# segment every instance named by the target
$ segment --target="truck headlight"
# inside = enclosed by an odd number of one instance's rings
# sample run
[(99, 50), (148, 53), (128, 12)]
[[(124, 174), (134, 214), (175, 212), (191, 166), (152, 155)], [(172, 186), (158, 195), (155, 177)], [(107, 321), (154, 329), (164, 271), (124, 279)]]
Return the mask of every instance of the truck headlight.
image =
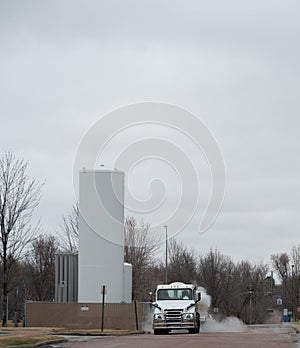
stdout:
[(193, 320), (193, 313), (184, 313), (183, 316), (183, 320)]
[(165, 317), (163, 313), (156, 313), (158, 314), (154, 314), (154, 320), (165, 320)]

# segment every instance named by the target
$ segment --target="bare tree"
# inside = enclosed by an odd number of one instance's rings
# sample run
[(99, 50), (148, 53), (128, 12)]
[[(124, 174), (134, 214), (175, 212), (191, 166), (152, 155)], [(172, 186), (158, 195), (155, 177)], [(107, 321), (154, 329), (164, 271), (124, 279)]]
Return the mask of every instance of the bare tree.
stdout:
[(205, 287), (212, 300), (211, 306), (219, 308), (222, 306), (228, 292), (229, 287), (230, 283), (229, 277), (232, 272), (234, 264), (230, 257), (224, 255), (220, 253), (220, 251), (211, 249), (207, 254), (199, 258), (198, 275), (198, 282), (201, 286)]
[(300, 246), (296, 246), (294, 245), (291, 251), (289, 256), (288, 252), (271, 255), (272, 264), (274, 268), (282, 283), (283, 301), (284, 307), (292, 311), (295, 319), (298, 319), (296, 307), (299, 305), (300, 291)]
[(212, 299), (211, 308), (217, 307), (219, 312), (219, 316), (236, 316), (244, 321), (248, 323), (262, 323), (267, 315), (267, 308), (271, 303), (269, 294), (270, 286), (270, 281), (267, 277), (268, 267), (263, 264), (252, 264), (246, 260), (239, 263), (235, 264), (230, 257), (222, 254), (217, 250), (211, 250), (205, 255), (200, 257), (198, 272), (198, 280), (199, 284), (206, 288), (208, 293)]
[(7, 295), (10, 290), (9, 285), (14, 263), (21, 255), (25, 247), (32, 238), (35, 228), (32, 227), (31, 222), (32, 215), (40, 200), (41, 185), (34, 179), (30, 179), (27, 173), (28, 164), (22, 159), (18, 159), (9, 151), (0, 156), (0, 257), (2, 268), (2, 308), (3, 312), (2, 319), (2, 326), (6, 326)]
[(150, 225), (142, 222), (138, 223), (134, 217), (127, 217), (125, 223), (125, 239), (124, 260), (132, 265), (133, 269), (132, 292), (133, 299), (144, 300), (148, 300), (149, 295), (148, 290), (152, 288), (150, 273), (152, 273), (152, 269), (155, 259), (155, 253), (158, 248), (158, 239), (155, 235), (151, 233)]
[(58, 240), (53, 236), (48, 236), (41, 234), (40, 236), (32, 241), (31, 245), (26, 257), (25, 267), (27, 275), (26, 278), (28, 297), (37, 301), (50, 301), (54, 299), (55, 283), (55, 255), (58, 249)]
[(284, 307), (292, 309), (292, 290), (291, 283), (292, 275), (289, 255), (285, 252), (284, 253), (280, 253), (271, 255), (271, 259), (272, 265), (279, 278), (280, 279), (282, 284), (283, 302)]
[(280, 254), (275, 254), (271, 255), (271, 258), (272, 264), (275, 270), (281, 281), (283, 281), (289, 276), (290, 272), (290, 259), (287, 253), (278, 253)]
[(9, 292), (7, 297), (9, 305), (8, 307), (7, 316), (14, 319), (16, 324), (19, 319), (22, 318), (24, 301), (23, 303), (24, 295), (24, 284), (23, 282), (26, 277), (26, 273), (22, 261), (15, 260), (12, 265), (11, 274), (9, 284)]
[(188, 250), (182, 243), (178, 243), (175, 239), (171, 239), (169, 243), (168, 250), (169, 259), (168, 263), (168, 267), (169, 281), (171, 282), (176, 281), (180, 281), (184, 283), (193, 283), (197, 276), (197, 258), (193, 250)]
[(225, 297), (231, 301), (231, 313), (226, 314), (234, 315), (241, 319), (247, 323), (262, 323), (267, 315), (267, 308), (270, 304), (270, 300), (267, 295), (270, 288), (269, 282), (266, 276), (269, 268), (263, 264), (252, 264), (248, 261), (242, 261), (242, 262), (235, 264), (231, 274), (232, 282), (227, 295)]
[(296, 246), (295, 244), (292, 248), (291, 253), (291, 257), (290, 257), (292, 264), (292, 270), (294, 274), (299, 274), (300, 272), (300, 245)]
[(292, 309), (295, 321), (299, 321), (299, 312), (298, 310), (300, 294), (300, 245), (297, 245), (299, 246), (294, 245), (291, 252), (292, 270), (291, 286), (292, 292), (292, 300), (291, 298), (292, 305)]
[(71, 211), (65, 216), (63, 216), (63, 220), (60, 226), (61, 227), (61, 231), (59, 233), (60, 238), (61, 236), (60, 242), (60, 246), (64, 251), (74, 253), (78, 252), (79, 229), (79, 209), (78, 204), (74, 204), (72, 207)]

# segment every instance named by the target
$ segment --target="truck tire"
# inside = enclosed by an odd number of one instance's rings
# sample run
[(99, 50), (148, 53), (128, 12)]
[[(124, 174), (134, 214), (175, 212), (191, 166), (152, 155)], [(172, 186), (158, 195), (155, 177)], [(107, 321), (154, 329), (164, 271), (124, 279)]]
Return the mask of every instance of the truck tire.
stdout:
[(197, 328), (192, 328), (188, 329), (189, 334), (196, 334), (197, 332)]
[(199, 313), (197, 313), (196, 318), (197, 322), (197, 326), (195, 330), (196, 330), (196, 333), (199, 333), (200, 331), (200, 317)]
[(170, 330), (168, 329), (154, 329), (154, 335), (160, 335), (169, 334)]

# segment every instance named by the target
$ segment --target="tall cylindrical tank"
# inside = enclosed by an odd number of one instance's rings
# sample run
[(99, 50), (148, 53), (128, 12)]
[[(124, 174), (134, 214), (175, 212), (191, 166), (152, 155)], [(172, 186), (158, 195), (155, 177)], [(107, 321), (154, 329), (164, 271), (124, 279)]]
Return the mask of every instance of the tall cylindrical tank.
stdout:
[(98, 170), (87, 170), (83, 169), (79, 174), (79, 208), (80, 212), (79, 221), (79, 277), (78, 302), (99, 302), (101, 298), (101, 286), (106, 285), (106, 302), (121, 302), (123, 299), (123, 270), (124, 248), (124, 171), (102, 169)]

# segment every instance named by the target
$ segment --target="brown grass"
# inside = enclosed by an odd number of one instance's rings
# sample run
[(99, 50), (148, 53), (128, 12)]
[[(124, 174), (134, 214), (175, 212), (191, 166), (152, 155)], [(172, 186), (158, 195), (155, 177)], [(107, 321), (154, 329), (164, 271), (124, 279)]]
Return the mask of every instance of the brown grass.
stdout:
[(33, 335), (27, 334), (25, 335), (9, 335), (1, 337), (0, 338), (0, 347), (16, 346), (30, 344), (34, 344), (47, 341), (58, 340), (62, 338), (58, 336), (48, 335)]

